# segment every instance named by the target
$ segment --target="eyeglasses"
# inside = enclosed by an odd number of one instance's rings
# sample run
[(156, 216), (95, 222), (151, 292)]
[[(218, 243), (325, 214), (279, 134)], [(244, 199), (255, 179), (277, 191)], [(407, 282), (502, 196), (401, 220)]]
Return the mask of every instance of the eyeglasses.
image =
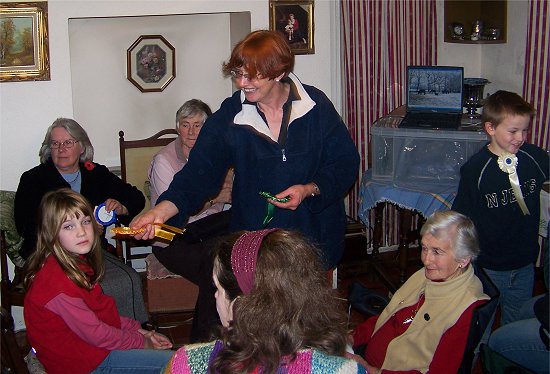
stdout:
[(264, 77), (260, 74), (259, 74), (253, 77), (248, 74), (238, 70), (231, 70), (230, 73), (233, 79), (238, 79), (245, 78), (245, 79), (250, 81), (256, 79), (261, 79)]
[(180, 129), (188, 130), (192, 128), (192, 129), (197, 130), (201, 129), (203, 125), (203, 123), (197, 123), (193, 124), (185, 123), (181, 123), (179, 126)]
[(53, 141), (50, 143), (50, 147), (53, 149), (58, 149), (62, 147), (67, 148), (71, 148), (73, 147), (75, 143), (79, 142), (79, 140), (76, 140), (71, 139), (61, 142), (57, 141)]

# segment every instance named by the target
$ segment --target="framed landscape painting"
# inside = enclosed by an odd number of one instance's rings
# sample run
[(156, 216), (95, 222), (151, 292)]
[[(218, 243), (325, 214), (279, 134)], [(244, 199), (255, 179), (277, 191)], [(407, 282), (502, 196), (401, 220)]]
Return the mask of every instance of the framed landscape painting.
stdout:
[(26, 3), (12, 2), (2, 2), (0, 6), (0, 82), (50, 80), (49, 50), (48, 42), (47, 2), (30, 2)]

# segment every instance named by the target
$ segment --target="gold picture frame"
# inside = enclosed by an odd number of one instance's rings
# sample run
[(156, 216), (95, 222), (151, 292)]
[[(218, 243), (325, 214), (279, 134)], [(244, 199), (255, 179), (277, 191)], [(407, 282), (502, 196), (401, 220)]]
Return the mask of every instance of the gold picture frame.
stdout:
[(48, 39), (48, 9), (47, 2), (2, 2), (0, 6), (0, 82), (35, 81), (41, 81), (50, 80), (49, 48)]
[(298, 1), (269, 0), (270, 13), (269, 18), (270, 30), (274, 30), (279, 32), (284, 35), (291, 49), (295, 55), (308, 54), (314, 54), (314, 0)]
[(160, 92), (164, 90), (176, 76), (175, 48), (161, 35), (142, 35), (127, 49), (127, 79), (133, 84), (142, 92)]

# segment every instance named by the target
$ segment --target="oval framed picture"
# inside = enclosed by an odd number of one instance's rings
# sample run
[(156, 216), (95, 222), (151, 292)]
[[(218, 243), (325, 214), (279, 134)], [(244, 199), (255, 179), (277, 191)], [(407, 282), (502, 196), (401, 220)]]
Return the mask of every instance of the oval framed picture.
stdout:
[(162, 35), (142, 35), (127, 49), (127, 79), (133, 84), (142, 92), (160, 92), (164, 90), (176, 76), (175, 59), (175, 49)]

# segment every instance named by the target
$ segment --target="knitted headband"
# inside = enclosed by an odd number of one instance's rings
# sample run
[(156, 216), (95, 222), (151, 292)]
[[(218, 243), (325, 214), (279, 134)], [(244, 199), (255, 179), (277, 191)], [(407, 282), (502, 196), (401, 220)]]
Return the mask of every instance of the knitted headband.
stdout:
[(233, 272), (240, 288), (245, 295), (249, 295), (254, 286), (254, 282), (256, 270), (257, 254), (263, 240), (265, 236), (274, 231), (279, 230), (275, 228), (276, 229), (267, 229), (247, 232), (241, 235), (236, 241), (233, 246), (231, 256), (231, 264)]

